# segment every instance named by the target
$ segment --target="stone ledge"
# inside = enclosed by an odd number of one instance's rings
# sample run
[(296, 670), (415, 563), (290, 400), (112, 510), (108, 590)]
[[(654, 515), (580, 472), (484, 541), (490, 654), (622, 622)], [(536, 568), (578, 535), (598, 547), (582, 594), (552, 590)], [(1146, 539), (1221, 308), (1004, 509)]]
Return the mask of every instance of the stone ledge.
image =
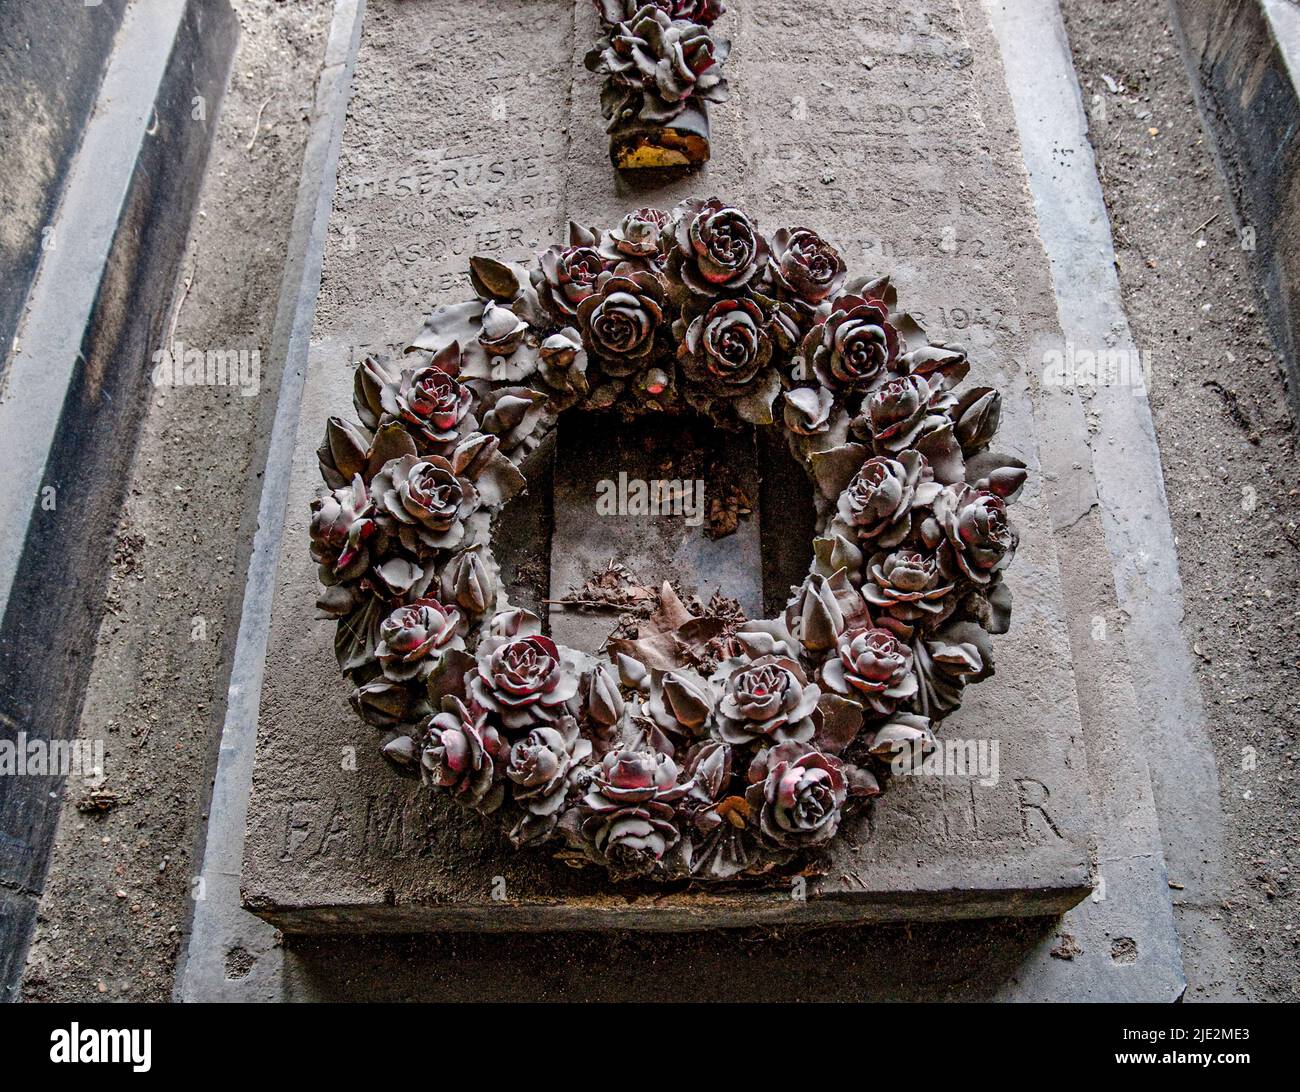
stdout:
[(781, 892), (729, 897), (706, 892), (621, 898), (617, 894), (559, 899), (467, 905), (305, 905), (267, 904), (246, 898), (244, 906), (286, 933), (309, 935), (410, 933), (442, 930), (505, 933), (563, 930), (640, 930), (660, 932), (692, 932), (706, 929), (780, 925), (803, 926), (963, 920), (996, 917), (1055, 917), (1077, 905), (1092, 889), (1085, 868), (1072, 878), (1063, 876), (1059, 887), (1041, 887), (1042, 876), (1032, 877), (1033, 891), (1019, 885), (981, 890), (934, 887), (901, 895), (898, 891), (848, 892), (810, 896), (804, 904)]

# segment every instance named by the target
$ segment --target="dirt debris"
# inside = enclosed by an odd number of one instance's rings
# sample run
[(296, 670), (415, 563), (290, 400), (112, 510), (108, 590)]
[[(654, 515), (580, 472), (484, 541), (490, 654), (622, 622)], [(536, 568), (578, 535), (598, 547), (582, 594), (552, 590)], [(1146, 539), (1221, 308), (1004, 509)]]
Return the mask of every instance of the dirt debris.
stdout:
[(1084, 951), (1073, 934), (1061, 932), (1058, 936), (1058, 943), (1050, 949), (1049, 956), (1065, 961), (1072, 961), (1078, 956), (1082, 955)]
[[(1234, 982), (1207, 981), (1197, 973), (1197, 935), (1181, 936), (1190, 983), (1187, 997), (1240, 996), (1275, 1001), (1300, 999), (1300, 927), (1293, 893), (1258, 881), (1260, 857), (1275, 875), (1296, 870), (1300, 844), (1297, 828), (1300, 704), (1295, 650), (1300, 640), (1300, 497), (1293, 485), (1300, 477), (1300, 454), (1282, 364), (1260, 310), (1260, 296), (1223, 179), (1194, 103), (1189, 79), (1163, 0), (1122, 4), (1099, 0), (1062, 0), (1063, 13), (1090, 120), (1089, 129), (1116, 244), (1125, 309), (1138, 348), (1151, 353), (1150, 397), (1175, 535), (1186, 606), (1184, 633), (1193, 650), (1218, 764), (1231, 894), (1219, 915), (1235, 946)], [(1174, 887), (1180, 902), (1212, 906), (1210, 893)]]

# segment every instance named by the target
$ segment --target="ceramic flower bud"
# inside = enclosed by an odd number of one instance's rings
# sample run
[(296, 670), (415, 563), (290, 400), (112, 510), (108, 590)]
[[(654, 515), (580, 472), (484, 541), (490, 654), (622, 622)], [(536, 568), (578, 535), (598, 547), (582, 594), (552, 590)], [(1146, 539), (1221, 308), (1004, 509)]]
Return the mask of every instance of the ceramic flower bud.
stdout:
[(861, 570), (864, 558), (862, 551), (853, 543), (839, 534), (834, 534), (814, 540), (815, 573), (828, 578), (838, 571), (844, 570), (853, 584), (861, 584)]
[(848, 796), (852, 798), (872, 798), (882, 794), (883, 788), (879, 779), (871, 770), (856, 764), (845, 763), (843, 767), (843, 772), (846, 779)]
[(722, 0), (595, 0), (595, 5), (603, 25), (610, 28), (631, 18), (644, 7), (658, 8), (674, 20), (684, 20), (704, 26), (710, 26), (726, 11)]
[[(763, 778), (748, 789), (746, 797), (764, 838), (775, 845), (792, 849), (822, 844), (830, 840), (838, 830), (848, 790), (842, 764), (831, 756), (815, 751), (799, 752), (800, 744), (786, 744), (771, 750)], [(751, 766), (751, 779), (758, 772)]]
[(810, 330), (802, 345), (801, 353), (818, 380), (827, 389), (838, 392), (864, 392), (872, 390), (885, 381), (894, 365), (899, 349), (899, 334), (889, 319), (888, 308), (884, 301), (851, 294), (837, 296), (830, 304), (830, 314)]
[(437, 666), (446, 651), (465, 647), (460, 632), (461, 618), (456, 610), (445, 607), (437, 599), (425, 598), (395, 609), (380, 625), (380, 639), (375, 654), (388, 678), (398, 681), (406, 681), (426, 676)]
[(964, 452), (971, 453), (988, 445), (998, 429), (1002, 399), (998, 390), (986, 390), (974, 401), (962, 408), (956, 423), (956, 435)]
[(916, 646), (916, 671), (921, 681), (921, 690), (915, 703), (920, 713), (935, 719), (944, 717), (959, 707), (966, 685), (993, 673), (987, 632), (975, 623), (958, 623), (941, 629), (934, 639), (918, 642)]
[(642, 208), (627, 214), (617, 227), (610, 230), (603, 241), (601, 249), (605, 256), (613, 260), (642, 259), (658, 256), (661, 251), (663, 231), (671, 219), (668, 213), (654, 208)]
[(846, 632), (840, 636), (835, 653), (822, 667), (822, 679), (829, 688), (838, 693), (858, 701), (878, 714), (889, 715), (917, 693), (918, 683), (913, 671), (913, 652), (896, 635), (886, 629), (871, 628)]
[(539, 636), (542, 632), (541, 620), (535, 613), (522, 608), (512, 608), (500, 611), (493, 615), (490, 621), (490, 634), (495, 637), (510, 638), (526, 636)]
[(585, 807), (598, 812), (606, 812), (629, 806), (652, 804), (672, 804), (686, 794), (687, 786), (679, 784), (679, 768), (670, 756), (650, 750), (626, 747), (609, 751), (593, 769), (584, 803)]
[(650, 683), (650, 673), (644, 664), (634, 658), (620, 652), (616, 657), (620, 682), (626, 688), (640, 690), (648, 690)]
[(582, 343), (580, 333), (573, 327), (566, 328), (546, 338), (539, 348), (539, 369), (544, 380), (556, 390), (581, 394), (586, 392), (588, 385), (586, 379), (587, 355)]
[(329, 585), (358, 577), (370, 566), (370, 556), (367, 544), (375, 532), (370, 496), (359, 474), (349, 486), (331, 491), (322, 490), (312, 502), (310, 530), (312, 556), (318, 564), (322, 583)]
[(538, 726), (514, 744), (510, 751), (505, 776), (512, 784), (513, 799), (526, 813), (509, 833), (510, 840), (518, 846), (538, 841), (549, 835), (556, 826), (561, 808), (565, 805), (575, 768), (591, 754), (591, 742), (581, 737), (576, 721), (569, 716), (549, 725)]
[(457, 554), (444, 569), (441, 576), (440, 587), (443, 600), (448, 603), (453, 603), (473, 615), (482, 615), (493, 609), (496, 600), (497, 582), (487, 562), (488, 554), (483, 546), (474, 546)]
[(318, 460), (323, 479), (333, 489), (343, 488), (366, 469), (372, 436), (356, 425), (334, 415), (327, 422), (325, 443), (317, 450)]
[(494, 810), (500, 803), (505, 791), (498, 781), (501, 772), (499, 766), (506, 760), (508, 749), (494, 728), (488, 724), (486, 714), (473, 715), (459, 699), (450, 697), (445, 700), (443, 711), (431, 718), (426, 730), (421, 753), (421, 776), (426, 783), (447, 790), (455, 801), (463, 806), (486, 812)]
[(910, 773), (918, 771), (926, 756), (935, 749), (935, 739), (927, 717), (897, 712), (890, 720), (875, 731), (869, 747), (871, 754), (887, 762), (896, 773)]
[(798, 610), (797, 634), (802, 645), (811, 651), (820, 651), (831, 648), (844, 626), (844, 618), (834, 597), (825, 593), (825, 585), (815, 586), (810, 582), (800, 600)]
[(493, 390), (481, 399), (483, 414), (481, 426), (484, 433), (497, 437), (501, 451), (508, 454), (521, 447), (528, 448), (543, 419), (546, 397), (539, 392), (526, 387), (506, 387)]
[(473, 402), (473, 393), (444, 370), (431, 366), (421, 369), (405, 369), (397, 382), (385, 385), (380, 393), (380, 402), (385, 414), (404, 423), (422, 450), (441, 450), (456, 440), (461, 427), (473, 428), (473, 418), (470, 413)]
[(913, 444), (920, 434), (929, 411), (931, 391), (927, 381), (921, 376), (909, 375), (891, 380), (872, 394), (867, 404), (873, 442), (878, 452), (885, 453), (901, 452)]
[(671, 734), (694, 736), (701, 735), (713, 710), (714, 699), (712, 689), (707, 682), (688, 668), (664, 672), (653, 672), (651, 676), (650, 694), (647, 707), (650, 717), (661, 729)]
[(588, 715), (595, 723), (608, 728), (617, 723), (623, 715), (625, 704), (616, 679), (605, 664), (598, 664), (586, 675), (586, 706)]
[(943, 573), (950, 579), (964, 577), (979, 584), (986, 584), (1013, 559), (1019, 537), (1008, 519), (1005, 501), (994, 493), (976, 490), (964, 485), (946, 487), (934, 503), (934, 518), (946, 538), (940, 554)]
[(743, 623), (734, 636), (748, 658), (756, 660), (763, 656), (774, 655), (787, 658), (797, 658), (800, 654), (800, 646), (790, 630), (787, 618), (753, 620)]
[(971, 455), (965, 459), (963, 481), (977, 491), (989, 492), (1001, 498), (1009, 504), (1017, 499), (1028, 478), (1028, 471), (1023, 461), (1012, 456), (985, 450)]
[(790, 431), (799, 435), (810, 436), (826, 432), (830, 428), (831, 416), (835, 403), (834, 392), (820, 386), (815, 388), (801, 387), (785, 392), (783, 414), (785, 425)]
[(540, 722), (550, 722), (566, 712), (566, 704), (577, 694), (579, 679), (563, 661), (557, 646), (550, 638), (538, 635), (511, 637), (493, 637), (481, 642), (477, 652), (477, 668), (470, 682), (470, 693), (478, 705), (491, 711), (507, 731), (520, 731)]
[(747, 215), (716, 198), (705, 200), (687, 200), (675, 209), (676, 225), (673, 250), (669, 254), (669, 267), (691, 294), (707, 297), (720, 296), (735, 293), (749, 285), (767, 265), (768, 246)]
[(323, 588), (316, 601), (316, 605), (322, 616), (341, 619), (350, 614), (361, 604), (362, 600), (358, 586), (354, 583), (340, 583)]
[(811, 652), (823, 652), (832, 648), (847, 626), (856, 622), (867, 612), (861, 593), (853, 587), (844, 570), (839, 570), (829, 578), (813, 573), (803, 583), (787, 611), (791, 631), (803, 648)]
[(994, 471), (986, 480), (986, 489), (1005, 500), (1013, 498), (1021, 489), (1027, 480), (1028, 472), (1025, 467), (1007, 466)]
[(396, 735), (381, 747), (381, 751), (387, 759), (402, 767), (410, 767), (416, 765), (418, 758), (416, 741), (408, 735)]
[(918, 451), (902, 451), (896, 458), (876, 456), (867, 460), (837, 500), (837, 516), (863, 542), (880, 547), (897, 545), (910, 530), (912, 509), (931, 504), (941, 488), (933, 480), (928, 462)]
[(394, 728), (417, 721), (428, 713), (428, 706), (418, 689), (381, 676), (355, 688), (348, 698), (357, 714), (370, 725), (386, 728)]
[(589, 51), (584, 61), (588, 69), (605, 74), (607, 87), (601, 103), (606, 117), (616, 120), (630, 110), (648, 122), (667, 124), (680, 114), (690, 100), (720, 102), (727, 98), (727, 84), (720, 71), (729, 51), (729, 43), (714, 38), (705, 26), (674, 18), (665, 10), (647, 3), (626, 20), (612, 26), (604, 45)]
[(637, 375), (636, 384), (636, 389), (646, 397), (647, 401), (659, 400), (667, 392), (671, 391), (673, 381), (671, 376), (661, 368), (649, 368)]
[(580, 361), (585, 362), (585, 355), (578, 332), (570, 326), (557, 333), (551, 335), (544, 340), (539, 351), (541, 358), (548, 368), (557, 372), (566, 371), (572, 368)]
[(354, 374), (354, 386), (353, 403), (362, 425), (373, 431), (377, 428), (384, 411), (381, 400), (382, 390), (395, 380), (397, 373), (381, 358), (369, 355), (357, 367)]
[(838, 250), (814, 232), (806, 228), (780, 229), (771, 237), (771, 278), (787, 297), (802, 303), (815, 306), (838, 292), (843, 285), (847, 275), (847, 268)]
[(367, 589), (385, 602), (403, 602), (417, 592), (417, 585), (423, 586), (426, 574), (423, 567), (402, 557), (390, 557), (380, 563), (372, 566), (363, 582)]
[(732, 770), (732, 747), (726, 744), (715, 740), (708, 740), (693, 746), (688, 753), (685, 771), (685, 781), (688, 787), (686, 796), (696, 804), (710, 805), (722, 798), (730, 782)]
[(816, 730), (814, 716), (821, 694), (820, 687), (810, 683), (796, 661), (776, 656), (767, 656), (736, 668), (725, 681), (723, 696), (718, 707), (719, 733), (724, 741), (738, 745), (759, 741), (778, 743), (793, 741), (802, 743), (812, 739)]
[(490, 301), (485, 306), (482, 318), (482, 327), (479, 339), (480, 344), (490, 353), (505, 356), (511, 355), (522, 343), (528, 329), (528, 324), (509, 308)]

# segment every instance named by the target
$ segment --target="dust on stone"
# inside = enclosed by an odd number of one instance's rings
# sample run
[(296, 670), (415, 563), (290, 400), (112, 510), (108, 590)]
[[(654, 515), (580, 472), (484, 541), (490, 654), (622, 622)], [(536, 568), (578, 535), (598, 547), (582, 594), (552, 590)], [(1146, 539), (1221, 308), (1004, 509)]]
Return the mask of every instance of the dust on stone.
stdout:
[(742, 486), (738, 475), (730, 463), (713, 452), (693, 447), (666, 453), (657, 468), (658, 475), (664, 480), (703, 481), (705, 490), (705, 533), (708, 538), (716, 540), (735, 533), (742, 518), (750, 518), (753, 513), (753, 500)]

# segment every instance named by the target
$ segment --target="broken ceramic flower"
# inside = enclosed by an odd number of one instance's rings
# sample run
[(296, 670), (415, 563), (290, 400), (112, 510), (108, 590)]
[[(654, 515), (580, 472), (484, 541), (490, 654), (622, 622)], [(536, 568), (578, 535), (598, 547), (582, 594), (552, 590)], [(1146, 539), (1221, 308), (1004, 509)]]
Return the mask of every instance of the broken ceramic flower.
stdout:
[[(764, 235), (746, 213), (714, 198), (685, 202), (672, 211), (638, 208), (605, 232), (572, 225), (569, 239), (523, 264), (472, 258), (473, 301), (435, 307), (400, 362), (371, 356), (357, 366), (353, 388), (356, 421), (330, 417), (318, 458), (324, 483), (312, 506), (311, 549), (323, 588), (317, 604), (337, 625), (335, 648), (357, 714), (380, 732), (382, 754), (449, 800), (499, 821), (514, 846), (545, 846), (570, 864), (603, 868), (612, 878), (713, 881), (792, 873), (854, 821), (855, 812), (934, 748), (936, 727), (960, 705), (966, 687), (993, 675), (992, 637), (1010, 626), (1010, 595), (1003, 578), (1018, 544), (1008, 511), (1027, 478), (1023, 464), (989, 449), (1000, 419), (1001, 396), (990, 387), (958, 388), (970, 367), (962, 349), (928, 343), (920, 327), (899, 309), (890, 279), (850, 279), (837, 248), (804, 226)], [(608, 661), (556, 644), (535, 615), (511, 605), (491, 546), (497, 514), (528, 485), (520, 468), (570, 407), (635, 417), (646, 413), (703, 414), (721, 428), (777, 428), (809, 474), (819, 505), (810, 571), (777, 619), (693, 618), (666, 584), (648, 630), (610, 644)], [(669, 0), (647, 6), (664, 17), (717, 12), (718, 5)], [(601, 7), (622, 19), (617, 0)]]
[(724, 10), (721, 0), (595, 0), (602, 36), (585, 57), (586, 68), (604, 76), (600, 103), (610, 137), (610, 156), (616, 168), (631, 169), (697, 166), (710, 156), (708, 104), (725, 102), (729, 92), (722, 69), (731, 45), (711, 29)]

